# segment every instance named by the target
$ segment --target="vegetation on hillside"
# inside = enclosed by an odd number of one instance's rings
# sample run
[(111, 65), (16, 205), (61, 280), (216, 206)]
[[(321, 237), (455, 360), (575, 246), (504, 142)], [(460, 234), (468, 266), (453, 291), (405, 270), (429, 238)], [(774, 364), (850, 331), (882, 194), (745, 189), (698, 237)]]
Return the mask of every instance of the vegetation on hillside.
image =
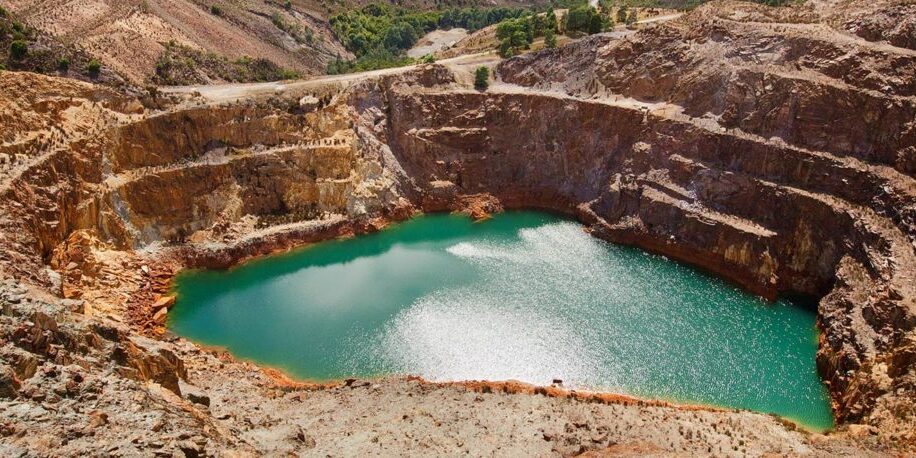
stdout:
[(272, 22), (276, 27), (290, 36), (299, 44), (305, 44), (312, 45), (315, 41), (315, 37), (314, 33), (310, 28), (301, 26), (299, 24), (288, 22), (279, 12), (274, 12), (271, 17)]
[(544, 43), (545, 47), (549, 49), (556, 48), (557, 44), (556, 33), (553, 28), (546, 28), (544, 36)]
[(569, 10), (565, 18), (565, 30), (567, 33), (572, 32), (580, 32), (590, 34), (598, 33), (606, 30), (614, 24), (608, 17), (599, 13), (598, 9), (588, 6), (579, 7)]
[(27, 71), (49, 75), (62, 76), (97, 82), (113, 86), (125, 86), (124, 80), (99, 62), (75, 48), (67, 46), (57, 40), (30, 27), (16, 18), (0, 6), (0, 70)]
[(534, 12), (519, 18), (508, 19), (498, 24), (496, 34), (499, 41), (497, 48), (498, 54), (505, 58), (519, 54), (524, 49), (529, 49), (534, 40), (539, 37), (544, 37), (544, 47), (553, 48), (557, 46), (556, 35), (562, 32), (567, 34), (574, 33), (594, 34), (608, 30), (613, 26), (613, 21), (607, 16), (602, 14), (595, 8), (583, 4), (568, 10), (561, 27), (552, 8), (541, 14)]
[(534, 15), (515, 19), (505, 20), (497, 25), (496, 36), (499, 41), (498, 50), (499, 55), (504, 58), (513, 56), (519, 54), (522, 49), (528, 49), (536, 37), (543, 36), (545, 27), (545, 23), (542, 17), (538, 15)]
[(481, 66), (476, 69), (475, 74), (474, 87), (480, 91), (484, 91), (488, 88), (489, 84), (489, 71), (488, 67)]
[(336, 36), (344, 46), (356, 56), (356, 60), (346, 61), (339, 58), (328, 64), (328, 73), (333, 74), (377, 69), (409, 64), (415, 61), (405, 56), (404, 52), (414, 46), (423, 35), (433, 30), (460, 27), (473, 31), (499, 22), (509, 18), (515, 18), (526, 14), (528, 10), (521, 8), (456, 8), (439, 11), (423, 11), (403, 8), (382, 4), (371, 4), (358, 10), (349, 11), (331, 17), (330, 24)]
[(233, 60), (216, 54), (195, 49), (175, 43), (168, 43), (165, 50), (160, 56), (156, 64), (155, 73), (150, 82), (160, 85), (178, 85), (205, 84), (215, 80), (221, 80), (229, 82), (261, 82), (297, 78), (301, 76), (297, 72), (281, 67), (268, 59), (260, 58), (244, 58)]
[[(562, 25), (558, 23), (552, 6), (545, 14), (540, 14), (535, 10), (528, 10), (522, 16), (505, 19), (497, 25), (498, 53), (501, 57), (511, 57), (530, 47), (535, 38), (543, 36), (545, 47), (552, 48), (557, 46), (556, 34), (593, 34), (612, 30), (616, 23), (625, 24), (629, 27), (638, 22), (637, 9), (642, 8), (676, 7), (686, 9), (700, 4), (708, 0), (685, 0), (680, 2), (673, 0), (599, 0), (599, 8), (592, 7), (584, 0), (553, 0), (551, 5), (567, 9)], [(788, 0), (752, 0), (757, 2), (775, 6), (785, 4)]]

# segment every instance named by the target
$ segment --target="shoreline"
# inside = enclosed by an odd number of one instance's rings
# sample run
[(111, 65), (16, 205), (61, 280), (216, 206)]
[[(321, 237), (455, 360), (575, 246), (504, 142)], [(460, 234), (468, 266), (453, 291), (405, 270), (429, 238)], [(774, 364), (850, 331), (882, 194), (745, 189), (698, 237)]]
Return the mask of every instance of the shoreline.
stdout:
[(776, 418), (792, 430), (799, 430), (807, 433), (827, 435), (836, 432), (839, 426), (834, 418), (833, 426), (825, 429), (812, 425), (800, 420), (768, 412), (697, 402), (681, 402), (673, 399), (640, 397), (632, 394), (596, 389), (586, 389), (568, 388), (558, 384), (545, 385), (513, 379), (503, 380), (470, 379), (460, 380), (431, 380), (421, 375), (398, 373), (326, 379), (317, 379), (292, 375), (287, 368), (266, 363), (250, 358), (238, 356), (226, 347), (204, 343), (173, 333), (179, 339), (187, 341), (203, 351), (230, 358), (237, 362), (251, 364), (266, 375), (279, 387), (311, 391), (332, 389), (352, 385), (358, 382), (377, 383), (392, 379), (401, 379), (418, 382), (424, 385), (442, 387), (459, 387), (482, 393), (500, 392), (508, 394), (540, 395), (553, 398), (567, 398), (582, 402), (593, 402), (608, 404), (664, 407), (687, 411), (728, 412), (744, 412)]
[[(818, 375), (819, 382), (827, 392), (831, 418), (831, 426), (826, 428), (774, 413), (707, 403), (660, 398), (642, 397), (615, 391), (604, 391), (599, 388), (569, 388), (559, 385), (544, 385), (518, 380), (429, 380), (420, 375), (403, 373), (396, 373), (323, 379), (295, 376), (289, 368), (273, 365), (251, 358), (238, 356), (226, 347), (200, 342), (172, 331), (166, 322), (165, 328), (172, 334), (193, 344), (206, 351), (226, 354), (236, 360), (252, 364), (267, 374), (280, 385), (306, 389), (328, 389), (347, 385), (355, 380), (375, 382), (390, 378), (403, 378), (420, 381), (425, 384), (439, 386), (460, 386), (476, 391), (486, 390), (517, 394), (540, 394), (552, 397), (573, 398), (582, 401), (624, 404), (629, 405), (640, 404), (691, 410), (696, 409), (711, 411), (744, 411), (756, 414), (773, 416), (807, 432), (823, 434), (835, 431), (838, 426), (831, 397), (825, 380)], [(423, 212), (415, 211), (404, 219), (385, 219), (383, 223), (369, 225), (370, 230), (363, 232), (353, 232), (345, 230), (332, 237), (272, 251), (268, 253), (243, 258), (231, 266), (214, 268), (200, 267), (182, 269), (172, 277), (168, 292), (178, 300), (179, 296), (175, 281), (181, 273), (191, 270), (212, 270), (229, 271), (275, 256), (282, 256), (307, 249), (318, 243), (341, 241), (359, 236), (376, 234), (424, 214), (461, 216), (461, 212)], [(541, 211), (580, 224), (587, 234), (595, 236), (589, 227), (573, 216), (563, 212), (513, 208), (498, 213), (510, 211)], [(320, 233), (324, 227), (350, 228), (347, 219), (344, 223), (332, 221), (314, 228)], [(689, 263), (684, 264), (735, 286), (734, 283), (713, 274), (707, 270)], [(600, 237), (595, 237), (605, 242), (638, 249), (650, 254), (658, 255), (631, 244), (613, 242)], [(475, 223), (492, 217), (490, 213), (479, 217), (464, 214)], [(372, 221), (379, 222), (383, 217), (375, 217)], [(672, 262), (684, 262), (672, 258)], [(742, 288), (748, 295), (753, 293)], [(818, 335), (822, 331), (814, 329)]]

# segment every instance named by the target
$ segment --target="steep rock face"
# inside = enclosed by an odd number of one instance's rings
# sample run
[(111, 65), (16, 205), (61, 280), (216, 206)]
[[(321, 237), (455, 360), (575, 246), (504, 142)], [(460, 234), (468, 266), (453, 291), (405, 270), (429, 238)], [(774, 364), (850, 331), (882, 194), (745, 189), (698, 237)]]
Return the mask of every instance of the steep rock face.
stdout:
[(80, 207), (93, 205), (83, 199), (88, 190), (85, 184), (100, 181), (101, 169), (98, 152), (106, 141), (105, 133), (111, 126), (140, 119), (143, 108), (136, 100), (126, 98), (107, 89), (76, 81), (27, 73), (0, 72), (0, 138), (0, 191), (3, 210), (0, 214), (0, 242), (5, 248), (3, 262), (19, 275), (37, 281), (47, 281), (43, 266), (46, 255), (79, 224), (97, 226), (95, 222), (77, 222), (85, 211)]
[(840, 14), (833, 14), (831, 22), (836, 26), (869, 41), (885, 41), (894, 46), (916, 50), (916, 6), (910, 2), (880, 2), (876, 5), (853, 4), (857, 7), (850, 15)]
[[(722, 261), (705, 264), (714, 270), (745, 271), (738, 277), (756, 277), (755, 285), (785, 292), (828, 293), (819, 303), (819, 325), (824, 332), (817, 362), (831, 386), (840, 419), (886, 426), (896, 438), (912, 437), (913, 367), (890, 374), (882, 360), (903, 360), (916, 325), (914, 240), (916, 236), (916, 183), (913, 179), (916, 149), (915, 53), (906, 48), (849, 37), (834, 19), (841, 13), (818, 11), (817, 5), (776, 11), (741, 3), (716, 3), (671, 23), (657, 26), (622, 40), (598, 36), (576, 43), (572, 52), (545, 51), (505, 62), (498, 73), (505, 82), (537, 89), (550, 89), (578, 99), (590, 99), (646, 111), (639, 154), (624, 160), (623, 180), (616, 181), (592, 209), (611, 226), (606, 229), (611, 238), (676, 253), (692, 246), (698, 248), (687, 259), (717, 254)], [(730, 249), (748, 255), (735, 257), (721, 252), (725, 239), (699, 236), (755, 226), (762, 228), (751, 250)], [(747, 224), (724, 225), (703, 214), (710, 210)], [(687, 226), (677, 215), (692, 212), (709, 224)], [(881, 11), (908, 7), (901, 5), (880, 5)], [(639, 165), (654, 151), (648, 167)], [(640, 231), (656, 240), (646, 242)], [(598, 149), (587, 154), (609, 154)]]
[[(73, 230), (94, 229), (120, 247), (138, 247), (156, 241), (185, 241), (196, 232), (216, 226), (225, 232), (233, 223), (252, 224), (251, 219), (240, 221), (244, 215), (253, 216), (259, 226), (316, 219), (329, 214), (363, 214), (383, 207), (398, 199), (394, 184), (370, 149), (357, 149), (357, 138), (350, 126), (350, 108), (340, 103), (312, 112), (293, 114), (275, 109), (252, 106), (185, 110), (151, 117), (102, 130), (99, 136), (52, 154), (46, 161), (35, 165), (13, 182), (12, 201), (34, 206), (37, 201), (55, 201), (46, 214), (30, 215), (30, 232), (37, 237), (43, 258)], [(67, 183), (67, 187), (55, 188), (51, 183)]]
[(621, 41), (598, 37), (574, 46), (587, 48), (561, 58), (570, 64), (573, 56), (582, 56), (573, 65), (590, 72), (572, 75), (567, 72), (559, 79), (550, 68), (527, 68), (534, 57), (507, 64), (504, 78), (511, 83), (544, 86), (556, 80), (577, 82), (577, 88), (565, 83), (567, 91), (590, 96), (600, 90), (647, 102), (663, 102), (675, 105), (687, 115), (726, 129), (734, 129), (766, 139), (776, 138), (798, 147), (885, 165), (911, 176), (915, 173), (916, 103), (916, 51), (858, 40), (818, 23), (753, 22), (735, 13), (728, 15), (710, 5), (680, 20), (655, 26), (650, 33), (640, 33)]
[[(338, 106), (329, 112), (302, 116), (248, 109), (211, 110), (212, 117), (203, 110), (166, 116), (126, 127), (118, 136), (122, 140), (110, 155), (115, 175), (107, 180), (110, 201), (124, 202), (125, 219), (138, 231), (137, 242), (146, 243), (158, 240), (183, 240), (196, 231), (209, 228), (218, 221), (231, 222), (245, 215), (283, 218), (286, 222), (316, 218), (325, 213), (346, 213), (348, 196), (356, 178), (359, 157), (354, 146), (352, 132), (348, 130), (346, 110)], [(174, 132), (174, 136), (163, 138), (157, 132)]]
[[(336, 85), (320, 98), (292, 92), (226, 105), (184, 105), (156, 113), (134, 114), (128, 101), (102, 100), (73, 88), (34, 106), (54, 116), (29, 114), (2, 146), (12, 149), (29, 142), (28, 127), (60, 119), (75, 133), (48, 149), (30, 150), (19, 165), (6, 171), (1, 267), (10, 275), (49, 286), (69, 297), (87, 299), (81, 313), (125, 319), (136, 330), (155, 333), (160, 327), (151, 304), (167, 289), (167, 277), (184, 266), (229, 266), (243, 259), (300, 244), (375, 230), (418, 209), (430, 211), (465, 210), (477, 216), (491, 209), (537, 207), (574, 215), (599, 237), (644, 248), (701, 266), (768, 298), (787, 292), (819, 296), (818, 324), (822, 331), (818, 361), (842, 422), (863, 422), (878, 428), (882, 443), (913, 442), (916, 368), (912, 361), (916, 306), (916, 182), (913, 178), (913, 56), (909, 50), (847, 36), (813, 6), (775, 10), (745, 3), (717, 3), (673, 23), (651, 27), (622, 40), (607, 36), (591, 37), (565, 47), (505, 61), (498, 67), (498, 81), (485, 93), (462, 86), (461, 68), (434, 65), (362, 81), (344, 92)], [(115, 363), (124, 378), (155, 382), (178, 394), (188, 366), (157, 341), (118, 340)], [(28, 355), (13, 356), (18, 373), (0, 373), (0, 394), (17, 396), (34, 364)], [(25, 327), (40, 354), (48, 329)]]

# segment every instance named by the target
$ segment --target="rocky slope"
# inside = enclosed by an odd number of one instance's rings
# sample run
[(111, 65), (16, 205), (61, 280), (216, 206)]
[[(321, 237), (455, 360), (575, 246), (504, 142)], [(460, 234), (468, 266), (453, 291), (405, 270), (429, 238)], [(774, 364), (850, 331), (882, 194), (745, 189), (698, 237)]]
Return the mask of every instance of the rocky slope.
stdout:
[[(264, 58), (281, 67), (297, 71), (304, 75), (324, 74), (327, 62), (339, 55), (346, 58), (350, 55), (335, 39), (327, 23), (327, 12), (319, 10), (314, 2), (293, 2), (291, 9), (286, 9), (283, 2), (242, 1), (154, 0), (45, 1), (21, 0), (2, 0), (0, 4), (27, 24), (99, 59), (107, 66), (136, 84), (143, 84), (155, 76), (160, 58), (170, 42), (203, 52), (225, 57), (233, 61), (245, 58)], [(206, 66), (201, 65), (199, 82), (220, 81), (218, 72), (208, 72)]]
[[(12, 14), (0, 7), (0, 68), (8, 70), (25, 71), (60, 76), (99, 83), (128, 92), (134, 89), (120, 76), (104, 66), (96, 71), (91, 67), (93, 57), (75, 47), (66, 45), (59, 40), (24, 23)], [(19, 41), (25, 44), (25, 55), (13, 55), (12, 50), (14, 41)]]
[[(616, 104), (644, 104), (645, 123), (654, 124), (654, 132), (639, 131), (631, 142), (640, 149), (611, 160), (625, 163), (630, 174), (613, 177), (610, 198), (602, 196), (590, 206), (613, 239), (631, 241), (635, 212), (638, 238), (649, 237), (648, 247), (676, 244), (674, 256), (693, 258), (696, 252), (720, 252), (704, 264), (713, 271), (724, 271), (761, 294), (784, 292), (824, 296), (819, 309), (823, 340), (818, 361), (825, 379), (830, 383), (841, 419), (887, 421), (892, 428), (901, 416), (912, 419), (913, 377), (912, 358), (916, 312), (913, 247), (916, 230), (914, 167), (916, 138), (915, 53), (909, 49), (864, 40), (817, 22), (811, 9), (773, 10), (740, 3), (706, 6), (682, 20), (660, 26), (621, 42), (598, 38), (578, 43), (575, 52), (543, 54), (507, 62), (500, 71), (505, 81), (554, 91), (593, 102), (613, 96)], [(876, 4), (876, 14), (899, 10), (901, 4)], [(672, 227), (670, 212), (682, 213), (686, 220)], [(691, 214), (702, 220), (702, 224), (689, 224)], [(903, 366), (887, 367), (891, 359)]]
[[(913, 49), (896, 45), (909, 29), (865, 33), (850, 25), (907, 9), (902, 3), (815, 3), (784, 9), (718, 1), (670, 23), (656, 24), (629, 37), (601, 36), (502, 62), (488, 92), (470, 90), (472, 65), (431, 65), (348, 80), (281, 86), (272, 91), (220, 93), (214, 102), (192, 94), (179, 101), (159, 100), (146, 110), (136, 100), (84, 83), (23, 73), (0, 73), (0, 118), (6, 127), (0, 147), (0, 270), (4, 278), (0, 347), (0, 408), (9, 413), (0, 430), (0, 444), (11, 452), (161, 454), (215, 452), (324, 454), (450, 452), (464, 448), (472, 454), (574, 454), (592, 451), (635, 454), (843, 454), (903, 453), (916, 447), (916, 179), (916, 76)], [(319, 240), (371, 231), (418, 211), (466, 211), (478, 216), (504, 208), (546, 208), (576, 217), (598, 237), (638, 246), (703, 267), (765, 297), (798, 293), (819, 297), (818, 320), (822, 333), (817, 363), (834, 399), (840, 432), (826, 436), (799, 433), (771, 416), (679, 407), (615, 397), (567, 396), (513, 385), (434, 385), (403, 379), (348, 383), (334, 388), (303, 385), (169, 335), (162, 327), (173, 300), (167, 295), (169, 278), (182, 267), (226, 267), (253, 256)]]

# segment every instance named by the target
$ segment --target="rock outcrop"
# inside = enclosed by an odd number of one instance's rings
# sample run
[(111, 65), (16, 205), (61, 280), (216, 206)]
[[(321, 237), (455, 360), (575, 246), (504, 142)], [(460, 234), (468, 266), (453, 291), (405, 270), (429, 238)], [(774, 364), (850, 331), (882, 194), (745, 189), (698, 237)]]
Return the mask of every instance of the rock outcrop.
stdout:
[[(852, 2), (845, 17), (818, 2), (778, 10), (748, 3), (716, 2), (668, 23), (652, 25), (630, 36), (598, 35), (565, 46), (503, 61), (488, 92), (471, 90), (468, 68), (450, 64), (382, 72), (346, 84), (318, 83), (212, 102), (192, 96), (160, 111), (145, 111), (130, 99), (86, 85), (33, 75), (0, 73), (0, 119), (11, 120), (0, 149), (16, 161), (3, 169), (0, 273), (67, 299), (32, 300), (38, 289), (11, 294), (25, 305), (5, 306), (0, 398), (17, 402), (16, 419), (37, 427), (34, 407), (47, 399), (41, 384), (75, 360), (83, 379), (97, 377), (117, 386), (117, 394), (94, 394), (98, 412), (86, 420), (94, 428), (130, 422), (108, 402), (128, 395), (145, 399), (141, 409), (175, 416), (191, 433), (124, 443), (125, 429), (104, 433), (127, 449), (174, 447), (194, 454), (214, 445), (252, 453), (328, 452), (325, 434), (342, 434), (338, 421), (306, 425), (303, 414), (369, 400), (389, 415), (391, 399), (428, 409), (428, 399), (465, 392), (401, 380), (345, 386), (312, 394), (313, 387), (286, 381), (164, 333), (169, 277), (184, 267), (228, 267), (247, 258), (311, 242), (377, 230), (416, 211), (465, 211), (476, 217), (505, 208), (546, 208), (578, 218), (595, 236), (657, 252), (702, 267), (767, 298), (791, 293), (818, 297), (819, 368), (830, 389), (843, 435), (804, 439), (770, 417), (750, 413), (702, 412), (738, 431), (765, 431), (736, 441), (714, 437), (683, 411), (632, 406), (617, 413), (648, 418), (651, 432), (598, 431), (588, 444), (581, 429), (607, 423), (614, 408), (587, 413), (563, 411), (562, 416), (586, 415), (561, 432), (542, 430), (551, 450), (518, 439), (519, 449), (534, 453), (579, 453), (618, 445), (663, 453), (862, 453), (916, 448), (916, 178), (916, 52), (908, 44), (909, 22), (880, 19), (908, 12), (906, 4)], [(458, 425), (481, 420), (490, 412), (450, 404)], [(28, 448), (39, 447), (13, 426), (0, 439)], [(519, 407), (557, 408), (553, 400), (512, 400)], [(484, 454), (495, 450), (480, 444), (448, 444)], [(288, 417), (284, 421), (257, 410), (265, 403)], [(678, 441), (662, 432), (673, 418), (678, 422)], [(403, 390), (429, 398), (410, 402), (393, 394)], [(374, 442), (361, 430), (353, 451)], [(59, 438), (62, 429), (44, 424), (43, 434)]]

